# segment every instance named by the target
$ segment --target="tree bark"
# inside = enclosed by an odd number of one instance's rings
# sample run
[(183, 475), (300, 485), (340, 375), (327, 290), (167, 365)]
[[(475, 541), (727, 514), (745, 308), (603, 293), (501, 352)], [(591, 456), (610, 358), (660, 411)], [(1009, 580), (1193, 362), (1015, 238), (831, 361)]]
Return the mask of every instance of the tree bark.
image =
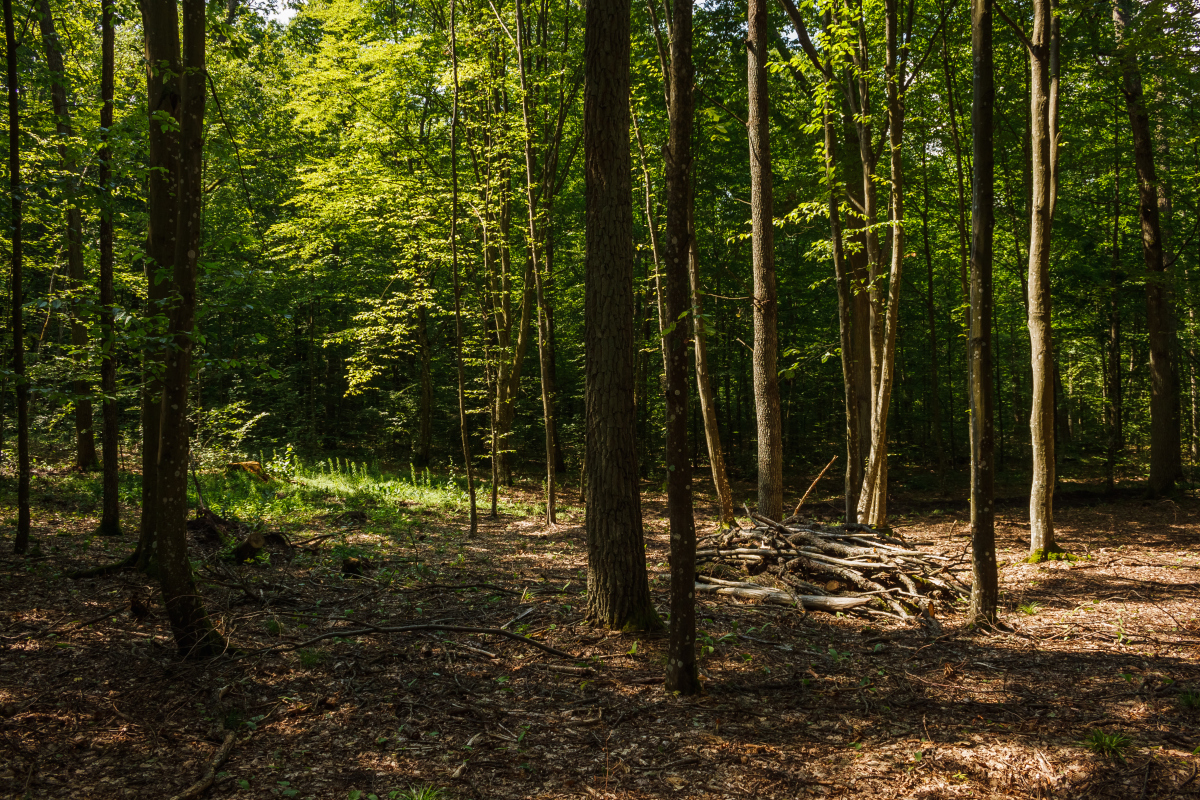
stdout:
[(102, 355), (101, 374), (103, 442), (102, 514), (97, 533), (106, 536), (117, 536), (121, 534), (119, 500), (119, 421), (116, 403), (116, 363), (114, 269), (111, 176), (111, 149), (108, 144), (110, 130), (113, 124), (114, 62), (113, 0), (101, 0), (102, 15), (101, 148), (99, 155), (99, 181), (101, 189), (100, 218), (100, 322)]
[(938, 348), (936, 318), (936, 305), (934, 295), (935, 277), (929, 231), (929, 187), (928, 164), (926, 148), (922, 147), (923, 193), (922, 222), (923, 246), (927, 270), (927, 284), (926, 307), (929, 330), (930, 364), (930, 390), (928, 394), (931, 407), (930, 412), (933, 446), (937, 453), (939, 487), (944, 493), (947, 462), (943, 439), (938, 362)]
[(1129, 11), (1123, 0), (1115, 0), (1112, 13), (1116, 30), (1122, 70), (1122, 89), (1129, 118), (1138, 184), (1139, 210), (1143, 257), (1146, 273), (1146, 300), (1150, 371), (1150, 469), (1148, 488), (1152, 495), (1164, 494), (1172, 489), (1179, 471), (1181, 440), (1177, 400), (1177, 383), (1172, 355), (1174, 334), (1159, 203), (1161, 186), (1154, 165), (1154, 145), (1145, 103), (1137, 55), (1128, 44)]
[(11, 207), (10, 229), (11, 245), (11, 291), (13, 335), (12, 367), (15, 377), (17, 413), (18, 461), (18, 518), (14, 546), (14, 553), (23, 554), (27, 552), (30, 530), (30, 510), (29, 505), (30, 473), (28, 429), (28, 385), (26, 379), (24, 361), (24, 330), (22, 316), (23, 294), (23, 215), (23, 188), (21, 179), (19, 98), (17, 41), (15, 36), (12, 1), (3, 0), (6, 47), (6, 78), (8, 95), (10, 199)]
[(170, 346), (164, 370), (158, 467), (158, 508), (156, 529), (163, 598), (178, 650), (186, 658), (214, 657), (225, 650), (225, 642), (210, 622), (196, 586), (188, 556), (187, 528), (187, 479), (189, 468), (188, 393), (195, 334), (197, 265), (201, 235), (203, 127), (206, 92), (205, 52), (205, 0), (182, 0), (182, 72), (180, 83), (179, 179), (178, 183), (176, 244), (169, 335)]
[(689, 260), (692, 252), (690, 226), (693, 112), (692, 0), (673, 0), (670, 31), (669, 138), (666, 155), (665, 305), (669, 326), (663, 341), (667, 368), (665, 378), (667, 507), (670, 529), (671, 609), (665, 686), (668, 691), (691, 696), (701, 691), (695, 648), (695, 556), (696, 536), (691, 482), (692, 470), (688, 452), (689, 390), (687, 368), (687, 329), (683, 317), (689, 312)]
[(973, 153), (972, 208), (972, 236), (970, 256), (970, 319), (971, 463), (972, 586), (969, 615), (975, 624), (993, 624), (997, 619), (998, 583), (994, 521), (994, 440), (992, 355), (994, 187), (993, 113), (994, 93), (992, 0), (973, 0), (972, 13), (973, 87), (972, 130)]
[(1052, 96), (1058, 82), (1052, 79), (1052, 52), (1056, 47), (1052, 0), (1033, 0), (1034, 13), (1030, 57), (1030, 140), (1031, 144), (1030, 219), (1030, 240), (1027, 291), (1028, 323), (1031, 348), (1032, 384), (1032, 404), (1030, 418), (1033, 472), (1030, 501), (1031, 559), (1036, 561), (1060, 550), (1054, 539), (1053, 498), (1055, 482), (1054, 398), (1051, 290), (1049, 267), (1057, 176), (1056, 172), (1057, 124), (1054, 114), (1058, 101)]
[[(178, 132), (180, 117), (179, 76), (181, 71), (177, 8), (175, 4), (142, 0), (141, 7), (145, 42), (148, 113), (148, 155), (147, 198), (148, 224), (146, 271), (148, 294), (145, 313), (152, 321), (167, 313), (166, 302), (173, 289), (179, 171)], [(142, 572), (157, 572), (158, 554), (155, 534), (158, 508), (158, 459), (162, 402), (162, 370), (165, 364), (164, 353), (160, 348), (148, 348), (143, 356), (142, 421), (142, 506), (136, 566)]]
[[(65, 230), (64, 234), (67, 257), (67, 270), (71, 293), (84, 291), (87, 284), (82, 252), (82, 215), (77, 203), (79, 186), (78, 165), (69, 140), (74, 134), (67, 99), (66, 80), (61, 42), (56, 32), (49, 0), (39, 0), (38, 7), (40, 30), (51, 80), (51, 98), (59, 140), (58, 151), (62, 168), (69, 175)], [(93, 471), (97, 465), (90, 386), (87, 380), (80, 379), (73, 382), (75, 398), (76, 466), (81, 471)], [(77, 310), (78, 300), (72, 295), (71, 306), (71, 336), (75, 362), (88, 346), (88, 331)]]
[(521, 87), (521, 104), (522, 110), (529, 240), (528, 245), (537, 301), (537, 330), (542, 399), (544, 416), (546, 521), (548, 525), (556, 524), (556, 477), (554, 453), (554, 405), (551, 375), (548, 322), (542, 276), (538, 264), (538, 230), (533, 147), (529, 105), (530, 90), (527, 82), (523, 41), (525, 35), (521, 0), (515, 0), (516, 18), (516, 41)]
[(417, 320), (416, 331), (420, 362), (421, 395), (418, 416), (418, 430), (416, 454), (416, 466), (428, 467), (431, 460), (432, 431), (431, 426), (433, 395), (430, 346), (428, 336), (428, 309), (423, 303), (417, 306)]
[(465, 374), (463, 358), (463, 334), (457, 240), (457, 224), (459, 207), (457, 157), (457, 134), (459, 107), (459, 88), (456, 37), (456, 1), (450, 0), (449, 28), (453, 81), (453, 92), (450, 134), (452, 198), (450, 233), (456, 334), (456, 353), (458, 404), (461, 440), (469, 498), (470, 535), (476, 535), (478, 528), (478, 513), (466, 411), (465, 386)]
[(1120, 364), (1121, 334), (1120, 289), (1124, 279), (1120, 265), (1120, 188), (1121, 166), (1119, 148), (1119, 124), (1114, 129), (1113, 215), (1111, 249), (1111, 261), (1107, 302), (1108, 308), (1108, 326), (1107, 337), (1104, 343), (1104, 414), (1107, 437), (1105, 470), (1106, 490), (1112, 492), (1115, 487), (1115, 471), (1122, 443), (1122, 384)]
[(634, 430), (633, 275), (632, 217), (629, 140), (630, 0), (610, 0), (604, 3), (593, 2), (586, 5), (584, 119), (586, 230), (585, 287), (586, 522), (589, 556), (587, 617), (607, 628), (630, 630), (661, 630), (662, 624), (650, 598), (645, 559)]
[(768, 48), (771, 38), (766, 0), (749, 0), (748, 11), (747, 67), (749, 107), (748, 123), (751, 181), (754, 346), (753, 351), (753, 375), (757, 424), (758, 512), (777, 521), (783, 518), (782, 489), (782, 433), (777, 368), (777, 306), (775, 261), (773, 239), (773, 197), (771, 163), (768, 81), (766, 65)]

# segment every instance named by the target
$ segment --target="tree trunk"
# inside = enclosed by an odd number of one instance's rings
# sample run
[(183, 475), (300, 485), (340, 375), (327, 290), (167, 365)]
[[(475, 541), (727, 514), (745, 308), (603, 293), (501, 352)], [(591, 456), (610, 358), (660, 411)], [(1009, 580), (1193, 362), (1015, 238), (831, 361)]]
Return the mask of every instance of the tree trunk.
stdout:
[[(928, 394), (931, 405), (931, 420), (933, 447), (937, 452), (939, 487), (944, 493), (947, 462), (943, 439), (940, 400), (940, 385), (938, 371), (938, 348), (936, 318), (936, 305), (934, 297), (934, 269), (929, 232), (929, 180), (926, 148), (922, 147), (923, 193), (922, 222), (923, 246), (927, 270), (927, 286), (926, 307), (929, 330), (930, 364), (930, 376), (931, 388)], [(990, 22), (990, 9), (988, 9), (988, 17)]]
[[(148, 130), (147, 212), (148, 222), (146, 272), (148, 291), (145, 313), (148, 318), (157, 319), (167, 311), (165, 303), (172, 292), (177, 220), (177, 197), (179, 176), (178, 123), (180, 116), (179, 78), (181, 70), (176, 4), (143, 0), (141, 6), (145, 44), (149, 123)], [(158, 461), (162, 400), (161, 370), (164, 359), (164, 350), (148, 348), (143, 356), (142, 423), (142, 509), (136, 567), (143, 572), (157, 572), (158, 556), (156, 538), (158, 499)], [(164, 124), (156, 115), (167, 114), (176, 124)]]
[(102, 0), (102, 80), (101, 85), (102, 105), (100, 125), (102, 146), (99, 156), (99, 181), (101, 188), (100, 222), (100, 320), (102, 351), (101, 375), (103, 436), (102, 515), (97, 532), (101, 535), (121, 535), (119, 500), (119, 421), (116, 403), (115, 302), (113, 266), (113, 234), (111, 188), (111, 150), (108, 145), (109, 132), (113, 123), (114, 61), (113, 0)]
[(754, 344), (753, 351), (753, 375), (757, 424), (758, 512), (772, 519), (783, 519), (782, 488), (782, 436), (777, 364), (777, 306), (775, 264), (773, 237), (773, 210), (768, 83), (766, 67), (768, 46), (771, 39), (766, 0), (750, 0), (748, 8), (748, 78), (752, 232)]
[(661, 630), (662, 624), (650, 598), (643, 540), (633, 410), (633, 257), (629, 135), (630, 0), (610, 0), (604, 3), (593, 2), (586, 5), (584, 119), (586, 229), (585, 285), (586, 522), (589, 556), (587, 617), (604, 627), (627, 630)]
[(12, 369), (15, 377), (17, 412), (18, 462), (18, 518), (14, 546), (14, 553), (23, 554), (27, 552), (30, 529), (30, 510), (29, 506), (30, 472), (28, 430), (28, 385), (26, 381), (24, 362), (24, 330), (22, 318), (23, 291), (22, 202), (19, 114), (18, 57), (11, 0), (3, 0), (6, 46), (6, 75), (8, 91), (9, 152), (11, 218), (10, 222), (11, 250), (11, 289), (13, 336)]
[(992, 0), (973, 0), (972, 14), (973, 86), (972, 131), (973, 152), (972, 209), (972, 237), (970, 257), (970, 295), (969, 338), (971, 409), (971, 488), (972, 586), (969, 615), (976, 624), (993, 624), (997, 619), (998, 583), (994, 521), (994, 464), (992, 357), (994, 186), (993, 115), (994, 90), (992, 23)]
[(1144, 101), (1142, 83), (1137, 55), (1127, 44), (1129, 13), (1122, 0), (1114, 0), (1113, 18), (1117, 34), (1123, 77), (1122, 88), (1130, 123), (1138, 187), (1140, 224), (1146, 277), (1146, 300), (1150, 371), (1150, 470), (1148, 488), (1152, 495), (1165, 494), (1173, 488), (1180, 461), (1181, 438), (1176, 394), (1177, 386), (1172, 355), (1174, 335), (1159, 204), (1160, 185), (1155, 169), (1153, 140)]
[(887, 426), (894, 372), (899, 299), (904, 255), (903, 206), (904, 184), (902, 150), (904, 113), (900, 98), (900, 88), (905, 80), (903, 63), (899, 59), (899, 35), (898, 0), (888, 0), (885, 4), (887, 51), (886, 71), (887, 80), (888, 129), (890, 144), (890, 201), (891, 217), (894, 221), (891, 232), (891, 261), (889, 273), (885, 331), (882, 341), (876, 345), (875, 352), (879, 352), (875, 398), (872, 407), (872, 444), (858, 510), (860, 517), (866, 517), (868, 524), (885, 527), (887, 518)]
[(178, 184), (174, 295), (172, 299), (169, 336), (172, 346), (167, 355), (164, 370), (158, 470), (158, 510), (156, 526), (162, 594), (178, 650), (184, 657), (205, 658), (216, 656), (225, 650), (225, 642), (210, 622), (198, 592), (188, 557), (187, 527), (187, 478), (189, 469), (188, 390), (195, 334), (197, 261), (201, 235), (203, 126), (206, 91), (205, 54), (205, 4), (203, 0), (182, 0), (182, 74), (180, 82), (179, 180)]
[(1057, 126), (1054, 114), (1058, 105), (1052, 94), (1058, 82), (1052, 79), (1052, 53), (1055, 47), (1052, 0), (1034, 0), (1034, 18), (1030, 52), (1031, 124), (1030, 237), (1027, 300), (1032, 372), (1032, 404), (1030, 418), (1033, 470), (1030, 502), (1031, 560), (1040, 560), (1059, 550), (1054, 538), (1053, 501), (1055, 474), (1053, 351), (1049, 265), (1057, 176), (1056, 172)]
[(694, 223), (694, 198), (690, 198), (688, 212), (688, 236), (689, 245), (688, 268), (691, 297), (697, 392), (704, 423), (704, 430), (711, 471), (720, 509), (720, 527), (727, 528), (735, 524), (732, 493), (727, 474), (717, 414), (716, 404), (708, 362), (707, 343), (707, 325), (703, 312), (698, 263), (699, 255)]
[(466, 411), (465, 386), (465, 375), (463, 359), (463, 332), (461, 308), (461, 289), (459, 277), (457, 240), (458, 198), (457, 142), (459, 86), (456, 40), (456, 1), (451, 0), (449, 21), (451, 56), (453, 75), (453, 94), (450, 136), (452, 196), (450, 234), (456, 334), (456, 361), (458, 385), (458, 404), (461, 440), (469, 498), (470, 535), (476, 535), (478, 528), (478, 513)]
[[(66, 214), (65, 241), (70, 292), (84, 292), (87, 283), (82, 250), (82, 214), (77, 204), (79, 184), (78, 167), (68, 141), (74, 134), (67, 100), (66, 83), (61, 44), (55, 29), (49, 0), (40, 0), (38, 7), (39, 24), (48, 68), (51, 76), (51, 98), (56, 124), (56, 132), (59, 138), (58, 151), (62, 167), (70, 175)], [(93, 413), (89, 382), (83, 379), (72, 382), (75, 400), (76, 467), (83, 471), (92, 471), (98, 466), (93, 429)], [(78, 299), (71, 297), (71, 336), (75, 362), (87, 347), (88, 333), (77, 309)]]
[(516, 42), (522, 92), (521, 97), (526, 178), (526, 192), (528, 219), (529, 253), (535, 285), (537, 304), (537, 330), (542, 399), (544, 416), (546, 521), (548, 525), (556, 524), (556, 479), (554, 455), (554, 405), (551, 375), (548, 325), (542, 276), (538, 266), (538, 234), (534, 160), (529, 105), (530, 91), (527, 84), (523, 40), (525, 35), (521, 0), (515, 0), (516, 18)]
[(1120, 290), (1123, 280), (1120, 264), (1120, 186), (1121, 166), (1119, 148), (1119, 126), (1114, 126), (1114, 178), (1110, 281), (1108, 289), (1108, 331), (1103, 350), (1104, 370), (1104, 412), (1107, 440), (1105, 469), (1106, 489), (1111, 492), (1115, 487), (1115, 471), (1121, 446), (1122, 385), (1120, 363), (1121, 333)]
[(428, 313), (426, 305), (422, 304), (417, 306), (417, 320), (416, 331), (420, 362), (421, 395), (418, 416), (418, 432), (415, 464), (420, 467), (428, 467), (431, 460), (431, 441), (432, 437), (431, 424), (433, 397), (433, 390), (431, 370), (431, 355), (428, 334)]
[(692, 0), (673, 0), (670, 31), (669, 140), (666, 155), (666, 195), (665, 302), (669, 328), (663, 340), (667, 366), (665, 378), (667, 506), (670, 529), (671, 608), (665, 687), (667, 691), (693, 696), (701, 691), (695, 648), (695, 554), (696, 536), (691, 482), (692, 470), (688, 452), (688, 415), (687, 327), (682, 320), (689, 310), (691, 180), (693, 115)]

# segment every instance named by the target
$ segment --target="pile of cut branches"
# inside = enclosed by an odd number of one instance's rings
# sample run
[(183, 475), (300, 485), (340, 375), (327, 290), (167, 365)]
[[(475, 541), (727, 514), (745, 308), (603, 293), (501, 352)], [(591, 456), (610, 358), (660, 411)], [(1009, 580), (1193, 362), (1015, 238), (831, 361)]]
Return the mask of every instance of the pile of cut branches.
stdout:
[(825, 526), (792, 518), (780, 523), (748, 511), (756, 527), (736, 529), (701, 538), (697, 544), (697, 564), (709, 565), (705, 572), (719, 573), (718, 565), (745, 567), (752, 574), (768, 573), (775, 578), (776, 587), (706, 575), (697, 577), (696, 591), (831, 612), (853, 609), (907, 619), (917, 615), (929, 618), (931, 602), (952, 601), (969, 595), (970, 589), (950, 571), (959, 561), (918, 550), (903, 541), (864, 525)]

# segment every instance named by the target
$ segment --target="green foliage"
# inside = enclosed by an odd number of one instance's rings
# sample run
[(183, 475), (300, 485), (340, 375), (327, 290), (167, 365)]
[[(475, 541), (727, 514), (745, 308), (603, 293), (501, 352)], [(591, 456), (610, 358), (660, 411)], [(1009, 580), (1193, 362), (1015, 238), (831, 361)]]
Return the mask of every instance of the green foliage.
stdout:
[(1106, 733), (1097, 729), (1092, 731), (1084, 743), (1086, 747), (1099, 755), (1124, 761), (1124, 750), (1132, 744), (1132, 740), (1126, 735), (1120, 732)]
[(1178, 699), (1179, 704), (1181, 708), (1185, 713), (1194, 714), (1200, 713), (1200, 690), (1192, 689), (1187, 689), (1180, 692)]

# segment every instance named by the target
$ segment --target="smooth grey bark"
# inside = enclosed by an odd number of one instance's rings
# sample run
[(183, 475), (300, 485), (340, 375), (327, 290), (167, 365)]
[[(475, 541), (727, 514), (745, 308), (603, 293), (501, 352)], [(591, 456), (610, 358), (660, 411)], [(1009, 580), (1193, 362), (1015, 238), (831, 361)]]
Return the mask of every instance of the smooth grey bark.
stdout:
[(12, 366), (15, 377), (15, 389), (17, 405), (18, 472), (18, 518), (14, 546), (14, 553), (23, 554), (27, 552), (30, 530), (30, 510), (29, 506), (30, 472), (28, 430), (28, 385), (26, 379), (24, 361), (24, 329), (22, 316), (23, 294), (23, 187), (21, 178), (19, 93), (17, 40), (15, 36), (12, 0), (3, 0), (6, 47), (6, 80), (7, 84), (9, 140), (8, 156), (10, 179), (11, 301), (13, 331)]
[(585, 161), (585, 314), (586, 520), (589, 559), (587, 613), (590, 620), (605, 627), (624, 630), (661, 630), (662, 624), (650, 598), (646, 567), (634, 432), (633, 265), (633, 226), (629, 144), (630, 40), (630, 0), (587, 3), (585, 33), (584, 143)]

